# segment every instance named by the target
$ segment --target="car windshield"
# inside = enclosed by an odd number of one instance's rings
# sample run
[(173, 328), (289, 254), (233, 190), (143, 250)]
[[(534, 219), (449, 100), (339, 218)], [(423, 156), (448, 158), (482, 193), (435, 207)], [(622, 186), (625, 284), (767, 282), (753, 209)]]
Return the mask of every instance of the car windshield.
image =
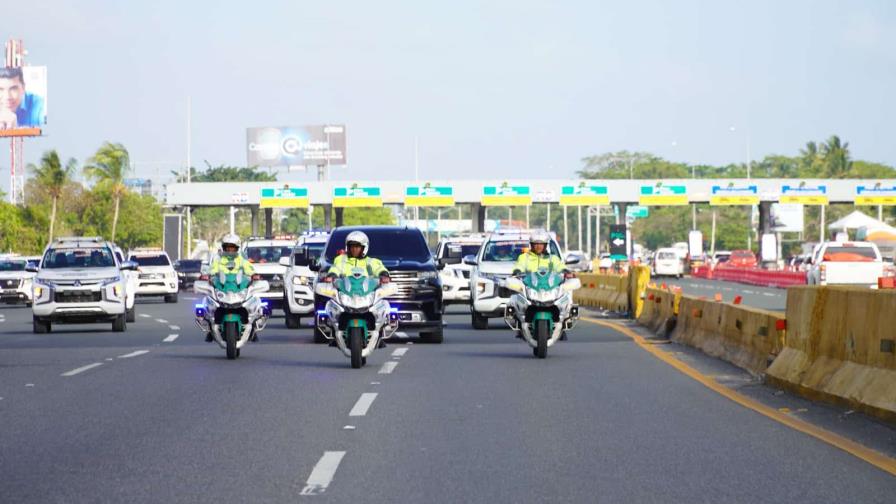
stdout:
[(755, 257), (752, 252), (746, 251), (736, 251), (731, 254), (730, 258), (737, 259), (755, 259)]
[(289, 256), (293, 247), (289, 246), (253, 246), (247, 248), (245, 252), (245, 256), (251, 263), (274, 263), (279, 262), (280, 258)]
[[(387, 261), (405, 260), (419, 262), (425, 262), (430, 260), (432, 256), (430, 251), (422, 234), (419, 230), (411, 228), (401, 228), (393, 229), (388, 228), (384, 229), (363, 229), (369, 240), (368, 256)], [(345, 248), (345, 239), (349, 232), (355, 229), (338, 229), (331, 235), (326, 248), (325, 257), (328, 262), (332, 262), (340, 251)]]
[[(530, 248), (529, 240), (511, 240), (509, 241), (491, 241), (485, 244), (482, 257), (482, 261), (491, 262), (509, 262), (516, 261), (519, 256)], [(560, 253), (555, 243), (552, 241), (549, 245), (549, 251), (551, 255), (560, 256)]]
[(449, 243), (443, 248), (442, 254), (442, 258), (457, 259), (461, 259), (466, 256), (471, 255), (476, 255), (481, 247), (481, 244), (471, 244)]
[(306, 250), (306, 254), (309, 260), (313, 262), (318, 260), (323, 251), (326, 244), (324, 243), (306, 243), (304, 246)]
[(137, 262), (139, 266), (170, 266), (170, 261), (167, 255), (161, 254), (157, 255), (131, 255), (129, 260)]
[(677, 258), (677, 254), (674, 252), (659, 252), (657, 255), (657, 259), (673, 259)]
[(873, 247), (860, 247), (836, 246), (827, 248), (824, 254), (823, 260), (829, 262), (869, 262), (877, 260), (877, 256)]
[(48, 250), (43, 259), (42, 264), (42, 268), (50, 269), (71, 268), (85, 268), (98, 267), (107, 268), (115, 266), (115, 261), (111, 250), (107, 248), (58, 248)]
[(24, 271), (26, 265), (25, 261), (0, 261), (0, 272)]
[(201, 270), (201, 260), (182, 260), (177, 263), (177, 268), (179, 271), (192, 272), (197, 272)]

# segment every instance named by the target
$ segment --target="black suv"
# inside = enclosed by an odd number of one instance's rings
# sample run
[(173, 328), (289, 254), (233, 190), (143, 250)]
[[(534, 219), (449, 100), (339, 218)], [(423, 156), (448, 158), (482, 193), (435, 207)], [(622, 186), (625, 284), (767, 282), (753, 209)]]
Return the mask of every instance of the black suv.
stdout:
[[(421, 231), (413, 227), (395, 226), (354, 226), (336, 228), (332, 233), (318, 262), (311, 265), (311, 269), (318, 272), (318, 280), (326, 275), (336, 256), (344, 249), (346, 236), (353, 231), (362, 231), (368, 236), (369, 242), (368, 256), (381, 260), (390, 273), (391, 279), (398, 287), (398, 293), (388, 299), (392, 307), (398, 311), (400, 324), (399, 331), (415, 331), (426, 342), (441, 343), (443, 339), (442, 317), (443, 309), (441, 280), (434, 260)], [(328, 298), (315, 294), (315, 310), (323, 310)], [(322, 341), (319, 336), (316, 330), (315, 341)]]

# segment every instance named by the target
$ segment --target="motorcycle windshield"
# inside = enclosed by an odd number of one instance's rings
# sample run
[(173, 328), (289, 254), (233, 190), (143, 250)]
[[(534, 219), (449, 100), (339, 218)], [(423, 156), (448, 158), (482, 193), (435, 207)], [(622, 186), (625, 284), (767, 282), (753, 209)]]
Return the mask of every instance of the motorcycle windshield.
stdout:
[(214, 279), (215, 289), (227, 293), (231, 293), (240, 292), (247, 289), (249, 284), (250, 278), (245, 275), (235, 274), (219, 274), (221, 275), (216, 275)]
[(560, 286), (563, 281), (563, 275), (555, 272), (544, 269), (542, 269), (528, 274), (522, 279), (525, 286), (533, 290), (540, 291), (545, 291), (552, 290)]
[(379, 284), (378, 280), (367, 276), (365, 271), (356, 268), (352, 270), (352, 274), (341, 278), (336, 281), (336, 287), (339, 292), (353, 297), (358, 296), (364, 297), (370, 295), (377, 288)]

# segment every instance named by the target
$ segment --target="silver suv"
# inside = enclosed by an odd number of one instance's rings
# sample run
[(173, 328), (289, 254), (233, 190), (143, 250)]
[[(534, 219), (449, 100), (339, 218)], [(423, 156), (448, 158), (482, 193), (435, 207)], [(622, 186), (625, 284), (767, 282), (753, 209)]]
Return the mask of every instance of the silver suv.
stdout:
[(114, 253), (113, 245), (99, 237), (71, 237), (57, 239), (46, 248), (39, 269), (31, 263), (28, 268), (36, 274), (33, 281), (33, 332), (38, 333), (50, 332), (53, 323), (86, 323), (111, 322), (113, 331), (122, 332), (127, 328), (127, 289), (124, 271), (133, 271), (137, 267), (135, 263), (119, 261)]
[(300, 327), (301, 317), (314, 317), (314, 281), (318, 275), (308, 267), (313, 263), (317, 262), (326, 245), (330, 233), (324, 232), (313, 232), (301, 235), (290, 257), (284, 257), (279, 261), (288, 268), (284, 278), (284, 299), (283, 306), (285, 314), (285, 321), (287, 328), (294, 329)]

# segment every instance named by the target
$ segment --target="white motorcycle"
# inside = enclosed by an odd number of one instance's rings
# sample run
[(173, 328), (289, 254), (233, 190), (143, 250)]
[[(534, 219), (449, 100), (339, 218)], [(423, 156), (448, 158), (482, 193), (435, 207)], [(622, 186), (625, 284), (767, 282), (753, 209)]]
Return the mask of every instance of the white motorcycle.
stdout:
[(359, 368), (366, 364), (367, 358), (378, 346), (381, 340), (390, 338), (398, 327), (398, 313), (392, 310), (386, 298), (396, 294), (398, 287), (390, 283), (380, 285), (379, 279), (367, 277), (361, 269), (355, 268), (350, 275), (337, 278), (330, 282), (320, 281), (316, 289), (318, 294), (331, 298), (327, 303), (324, 310), (319, 310), (317, 314), (317, 327), (328, 340), (335, 340), (336, 345), (345, 356), (350, 358), (352, 368)]
[(504, 286), (516, 293), (511, 296), (505, 309), (504, 320), (514, 331), (518, 331), (526, 342), (532, 347), (534, 356), (542, 359), (547, 356), (547, 349), (555, 344), (561, 337), (564, 332), (574, 328), (578, 320), (579, 313), (578, 306), (572, 301), (572, 291), (581, 288), (581, 281), (577, 278), (565, 279), (562, 273), (542, 269), (536, 272), (528, 273), (519, 277), (510, 277), (504, 280)]
[(206, 334), (210, 333), (221, 348), (225, 349), (227, 358), (232, 360), (239, 357), (241, 348), (259, 332), (265, 328), (267, 320), (271, 313), (270, 308), (257, 297), (258, 293), (269, 291), (268, 281), (260, 280), (252, 281), (240, 272), (236, 274), (221, 273), (213, 281), (203, 280), (196, 281), (194, 285), (195, 292), (206, 295), (202, 302), (195, 305), (194, 310), (197, 324)]

